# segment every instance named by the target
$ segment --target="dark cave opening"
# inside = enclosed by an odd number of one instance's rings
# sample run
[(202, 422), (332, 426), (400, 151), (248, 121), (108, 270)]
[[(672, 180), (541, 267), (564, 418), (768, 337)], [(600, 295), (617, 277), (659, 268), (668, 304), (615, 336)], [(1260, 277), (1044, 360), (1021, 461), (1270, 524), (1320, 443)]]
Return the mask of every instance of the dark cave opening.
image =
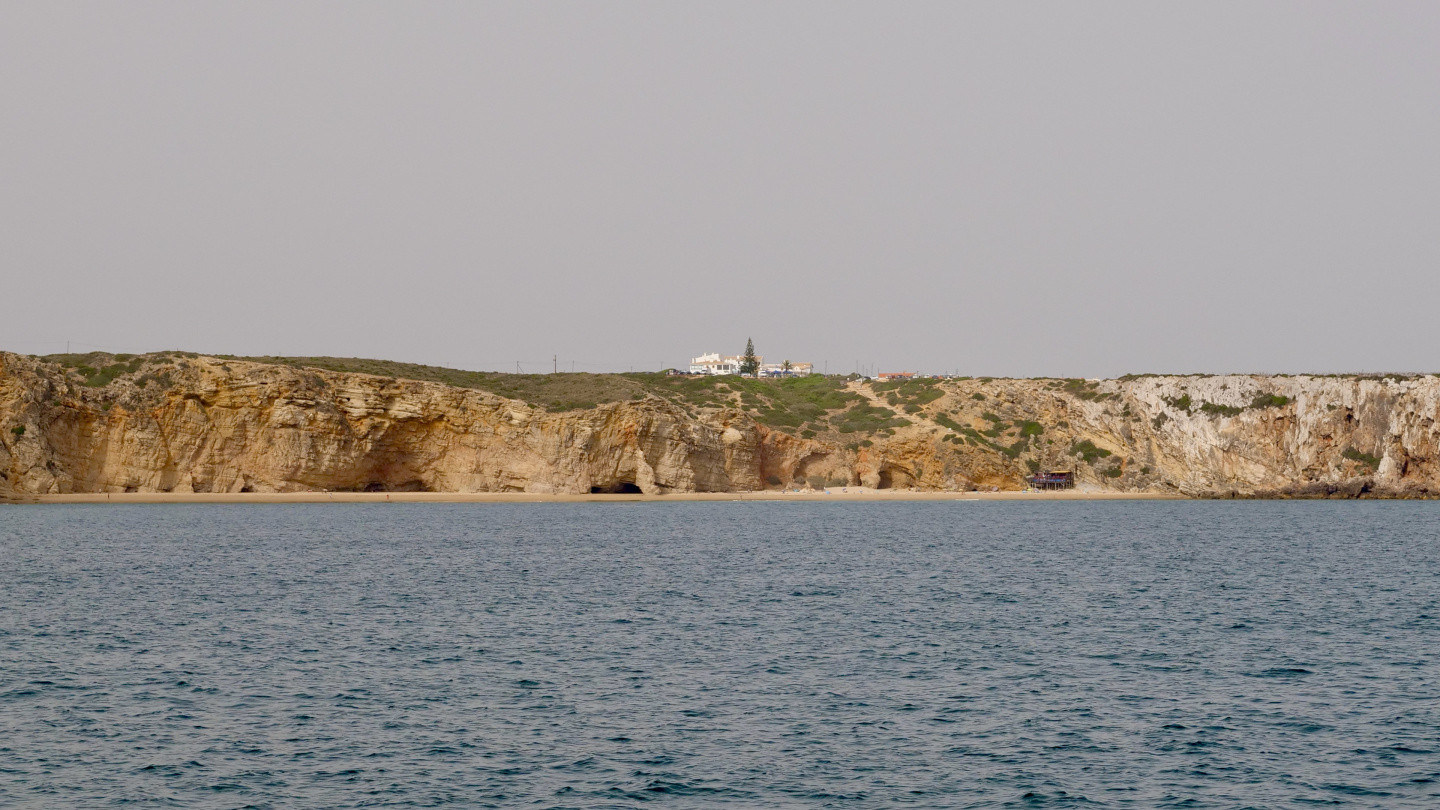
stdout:
[(619, 482), (606, 487), (596, 486), (592, 486), (590, 490), (590, 494), (643, 494), (643, 492), (636, 484), (629, 482)]

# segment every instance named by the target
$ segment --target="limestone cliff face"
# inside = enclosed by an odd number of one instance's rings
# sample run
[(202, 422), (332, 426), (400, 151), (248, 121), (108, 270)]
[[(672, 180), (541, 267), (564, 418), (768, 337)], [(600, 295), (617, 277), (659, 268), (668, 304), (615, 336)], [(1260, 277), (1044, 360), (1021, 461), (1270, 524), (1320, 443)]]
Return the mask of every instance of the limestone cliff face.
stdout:
[[(581, 410), (552, 412), (486, 392), (425, 382), (197, 357), (168, 361), (163, 374), (130, 375), (91, 388), (69, 370), (31, 358), (0, 352), (0, 494), (91, 492), (352, 490), (570, 493), (632, 491), (651, 493), (756, 490), (818, 480), (879, 488), (962, 489), (1019, 487), (1030, 469), (1074, 469), (1083, 488), (1208, 495), (1256, 494), (1433, 496), (1440, 493), (1440, 377), (1385, 378), (1299, 377), (1145, 377), (1110, 381), (978, 380), (939, 382), (932, 398), (905, 410), (910, 425), (862, 436), (830, 434), (807, 439), (768, 428), (739, 408), (692, 409), (657, 395)], [(850, 389), (879, 406), (886, 402), (873, 386), (857, 381)]]
[[(876, 484), (883, 473), (890, 484), (934, 488), (981, 486), (1015, 487), (1030, 467), (1075, 470), (1082, 487), (1105, 490), (1174, 492), (1195, 496), (1264, 495), (1433, 497), (1440, 494), (1440, 377), (1392, 378), (1234, 375), (1230, 376), (1160, 376), (1101, 381), (1002, 380), (946, 383), (947, 397), (912, 417), (918, 424), (860, 454), (861, 476)], [(958, 434), (938, 421), (960, 426), (961, 430), (1031, 422), (1036, 433), (1020, 453), (1012, 443), (1025, 431), (1012, 428), (988, 441), (992, 447), (951, 444)], [(981, 411), (1004, 420), (998, 423), (975, 415)]]
[(182, 361), (166, 374), (165, 387), (118, 379), (101, 390), (87, 388), (57, 369), (29, 358), (0, 354), (0, 423), (6, 431), (0, 453), (0, 491), (23, 493), (196, 491), (211, 492), (338, 490), (576, 493), (636, 490), (648, 493), (761, 489), (765, 479), (824, 448), (817, 444), (767, 430), (735, 412), (699, 422), (660, 398), (606, 405), (583, 411), (552, 413), (491, 394), (430, 383), (197, 358)]

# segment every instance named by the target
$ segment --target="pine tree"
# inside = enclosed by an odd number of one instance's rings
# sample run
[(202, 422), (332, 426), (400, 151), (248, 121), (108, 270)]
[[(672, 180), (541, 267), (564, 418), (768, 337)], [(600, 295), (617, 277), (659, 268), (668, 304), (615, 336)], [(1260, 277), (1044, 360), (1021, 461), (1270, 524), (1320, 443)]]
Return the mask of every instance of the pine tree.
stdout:
[(754, 351), (753, 339), (747, 338), (747, 346), (739, 370), (741, 375), (750, 376), (757, 376), (759, 369), (759, 361)]

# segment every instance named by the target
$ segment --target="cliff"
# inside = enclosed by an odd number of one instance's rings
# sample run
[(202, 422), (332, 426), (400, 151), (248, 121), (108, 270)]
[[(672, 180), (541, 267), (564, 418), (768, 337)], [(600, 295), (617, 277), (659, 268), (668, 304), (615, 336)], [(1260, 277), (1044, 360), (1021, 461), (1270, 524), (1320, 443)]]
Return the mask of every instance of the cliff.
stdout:
[(124, 491), (269, 492), (333, 490), (580, 493), (729, 491), (829, 485), (932, 489), (1015, 488), (1035, 469), (1074, 469), (1082, 488), (1226, 496), (1284, 495), (1430, 497), (1440, 492), (1436, 418), (1440, 411), (1438, 377), (1152, 376), (1101, 381), (988, 379), (878, 383), (830, 378), (785, 381), (665, 378), (660, 375), (478, 375), (391, 364), (375, 374), (345, 370), (362, 361), (216, 358), (180, 353), (41, 358), (0, 353), (0, 495)]

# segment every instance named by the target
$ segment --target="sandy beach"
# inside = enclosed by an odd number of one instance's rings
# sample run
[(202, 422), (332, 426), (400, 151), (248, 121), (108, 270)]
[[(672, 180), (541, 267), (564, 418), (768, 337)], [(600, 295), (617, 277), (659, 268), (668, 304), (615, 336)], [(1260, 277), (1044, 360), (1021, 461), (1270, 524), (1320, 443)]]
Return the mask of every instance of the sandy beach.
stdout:
[(9, 503), (54, 504), (58, 503), (141, 504), (234, 503), (528, 503), (730, 501), (858, 501), (878, 502), (965, 500), (1028, 501), (1081, 500), (1176, 500), (1184, 496), (1155, 493), (1121, 493), (1076, 491), (1026, 492), (1022, 491), (966, 492), (871, 490), (853, 487), (828, 491), (796, 492), (761, 491), (718, 493), (680, 493), (661, 495), (625, 494), (469, 493), (405, 492), (382, 493), (352, 492), (228, 493), (93, 493), (12, 497)]

